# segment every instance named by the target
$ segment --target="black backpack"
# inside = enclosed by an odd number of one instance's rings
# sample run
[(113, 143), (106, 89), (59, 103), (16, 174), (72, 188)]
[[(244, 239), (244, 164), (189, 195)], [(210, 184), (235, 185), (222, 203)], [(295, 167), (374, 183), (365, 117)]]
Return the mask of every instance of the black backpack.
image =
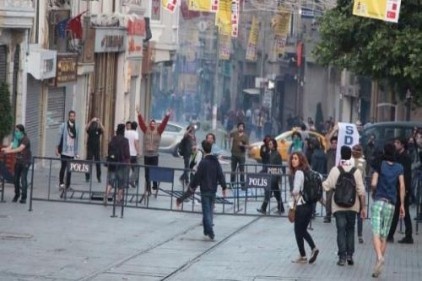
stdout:
[(337, 205), (341, 207), (348, 208), (354, 206), (356, 199), (356, 184), (354, 174), (356, 170), (356, 167), (353, 167), (348, 173), (340, 166), (338, 167), (340, 174), (337, 180), (334, 192), (334, 201)]
[(302, 197), (305, 202), (310, 204), (315, 203), (321, 200), (323, 193), (322, 181), (321, 176), (318, 172), (311, 170), (304, 172), (304, 185), (302, 193)]
[[(113, 163), (121, 162), (122, 158), (121, 148), (120, 141), (118, 137), (113, 137), (108, 146), (108, 151), (107, 162)], [(117, 165), (108, 164), (110, 171), (114, 171), (115, 170)]]

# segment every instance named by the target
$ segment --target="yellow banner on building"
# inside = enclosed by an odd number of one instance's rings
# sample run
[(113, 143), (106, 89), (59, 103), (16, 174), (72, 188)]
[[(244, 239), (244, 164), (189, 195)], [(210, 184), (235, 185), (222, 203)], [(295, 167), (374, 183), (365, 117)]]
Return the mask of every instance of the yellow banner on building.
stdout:
[(164, 9), (172, 13), (174, 13), (175, 10), (177, 5), (178, 0), (161, 0), (162, 6)]
[(291, 17), (291, 13), (287, 12), (280, 12), (273, 16), (273, 17), (271, 21), (271, 26), (273, 31), (276, 36), (287, 36), (289, 33), (290, 29)]
[(232, 1), (230, 0), (219, 0), (219, 9), (216, 14), (216, 19), (215, 24), (218, 28), (220, 34), (223, 34), (230, 35), (232, 31), (231, 18), (231, 7)]
[(219, 9), (219, 4), (220, 0), (188, 0), (188, 6), (189, 10), (193, 11), (208, 12), (217, 12)]
[(371, 0), (354, 0), (353, 11), (353, 15), (370, 18), (382, 20), (384, 21), (397, 23), (399, 18), (399, 13), (401, 4), (401, 0), (379, 0), (375, 1)]
[(257, 57), (257, 46), (259, 34), (259, 22), (255, 16), (253, 16), (252, 21), (251, 27), (249, 35), (247, 48), (246, 53), (246, 60), (251, 61), (256, 61)]
[(230, 59), (231, 47), (231, 35), (219, 34), (219, 59), (222, 60), (228, 60)]

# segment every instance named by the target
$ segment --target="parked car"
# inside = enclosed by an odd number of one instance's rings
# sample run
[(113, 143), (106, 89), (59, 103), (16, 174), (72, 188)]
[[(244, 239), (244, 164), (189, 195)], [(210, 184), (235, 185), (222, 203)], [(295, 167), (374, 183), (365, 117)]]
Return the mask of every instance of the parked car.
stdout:
[(408, 138), (412, 135), (414, 128), (422, 128), (422, 122), (397, 121), (399, 122), (383, 122), (373, 123), (365, 125), (361, 134), (361, 143), (365, 148), (371, 136), (374, 137), (375, 142), (374, 142), (376, 149), (382, 149), (385, 143), (393, 140), (398, 137), (404, 137)]
[[(187, 124), (185, 127), (184, 125), (172, 122), (168, 122), (166, 127), (164, 131), (161, 136), (161, 140), (159, 148), (160, 153), (161, 152), (170, 153), (174, 155), (177, 155), (178, 144), (179, 144), (183, 137), (186, 130)], [(157, 126), (161, 123), (161, 119), (160, 121), (155, 121), (157, 122)]]
[[(275, 137), (277, 144), (277, 149), (281, 156), (283, 161), (287, 161), (289, 156), (288, 150), (292, 142), (292, 135), (294, 131), (299, 131), (299, 129), (294, 129), (285, 132)], [(248, 153), (249, 158), (255, 159), (256, 161), (261, 162), (260, 149), (264, 142), (260, 141), (260, 142), (251, 143)], [(307, 131), (309, 138), (315, 139), (319, 141), (323, 145), (324, 149), (328, 149), (328, 145), (324, 136), (316, 132), (312, 131)]]

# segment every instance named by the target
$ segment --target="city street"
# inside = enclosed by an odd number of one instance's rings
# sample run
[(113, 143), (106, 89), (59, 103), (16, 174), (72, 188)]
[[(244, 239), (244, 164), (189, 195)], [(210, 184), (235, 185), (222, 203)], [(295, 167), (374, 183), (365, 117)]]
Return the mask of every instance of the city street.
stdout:
[[(0, 268), (0, 280), (105, 280), (248, 280), (260, 281), (279, 280), (370, 280), (375, 260), (371, 240), (370, 221), (364, 223), (364, 244), (356, 244), (355, 266), (337, 267), (335, 222), (324, 224), (319, 216), (313, 221), (311, 234), (321, 252), (314, 265), (301, 265), (290, 263), (298, 254), (292, 224), (284, 217), (247, 216), (235, 215), (215, 215), (215, 242), (202, 235), (201, 214), (172, 211), (161, 211), (126, 207), (124, 217), (111, 218), (112, 206), (76, 204), (72, 203), (33, 201), (33, 211), (28, 213), (28, 206), (11, 202), (14, 187), (6, 185), (5, 202), (0, 203), (0, 254), (3, 258)], [(379, 280), (419, 280), (422, 270), (419, 258), (422, 254), (420, 235), (414, 235), (415, 245), (389, 244), (385, 269)], [(162, 161), (179, 168), (182, 164), (162, 154)], [(394, 239), (399, 240), (402, 235), (397, 233)], [(159, 197), (150, 201), (165, 200)]]

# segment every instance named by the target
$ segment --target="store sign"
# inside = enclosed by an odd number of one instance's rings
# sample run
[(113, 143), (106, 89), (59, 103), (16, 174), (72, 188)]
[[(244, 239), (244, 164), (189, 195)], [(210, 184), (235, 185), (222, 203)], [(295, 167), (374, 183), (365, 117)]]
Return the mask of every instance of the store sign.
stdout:
[(127, 33), (128, 35), (132, 35), (145, 36), (146, 29), (145, 28), (145, 21), (142, 17), (142, 19), (138, 19), (128, 20), (127, 27)]
[(142, 50), (143, 42), (143, 37), (140, 36), (130, 35), (127, 40), (127, 58), (141, 58), (142, 56), (143, 48)]
[(55, 84), (67, 83), (76, 81), (77, 79), (77, 54), (58, 54), (57, 57), (57, 69), (56, 73)]
[(95, 39), (95, 53), (116, 52), (121, 52), (125, 51), (126, 47), (126, 30), (119, 28), (120, 29), (114, 28), (96, 28)]

